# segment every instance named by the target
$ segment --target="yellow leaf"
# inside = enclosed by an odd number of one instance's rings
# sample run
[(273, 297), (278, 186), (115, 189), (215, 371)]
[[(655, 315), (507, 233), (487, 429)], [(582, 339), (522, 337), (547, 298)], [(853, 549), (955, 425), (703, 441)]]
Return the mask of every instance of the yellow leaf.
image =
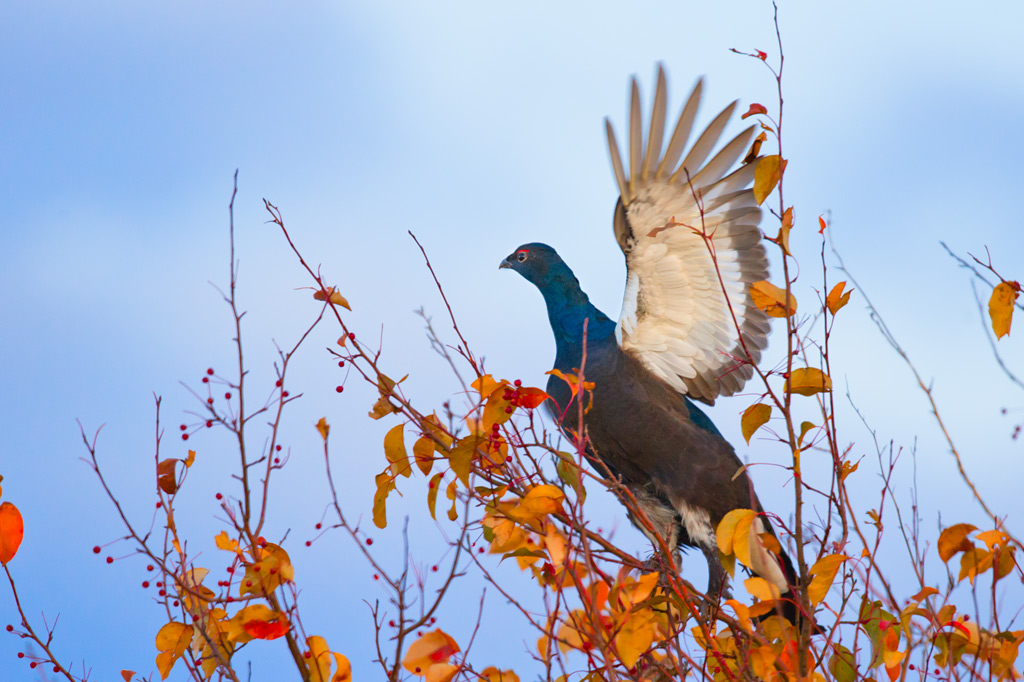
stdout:
[(473, 381), (471, 386), (479, 392), (481, 398), (487, 398), (500, 386), (505, 386), (508, 382), (504, 380), (500, 382), (493, 379), (492, 375), (486, 374)]
[(768, 155), (760, 158), (755, 171), (755, 177), (753, 190), (755, 200), (759, 206), (771, 193), (780, 180), (788, 162), (781, 159), (780, 155)]
[(322, 438), (325, 442), (328, 438), (330, 427), (326, 421), (325, 417), (321, 417), (316, 424), (316, 427)]
[(411, 476), (412, 471), (408, 456), (404, 443), (404, 424), (399, 424), (389, 430), (384, 439), (384, 448), (386, 457), (391, 464), (390, 468), (393, 478), (401, 475), (405, 477)]
[(525, 520), (536, 519), (551, 513), (555, 513), (561, 509), (561, 505), (564, 495), (560, 489), (551, 485), (540, 485), (532, 488), (523, 498), (512, 513), (517, 518)]
[(1003, 281), (994, 288), (989, 303), (989, 312), (993, 331), (998, 339), (1010, 333), (1014, 303), (1019, 296), (1020, 284), (1015, 281)]
[(744, 581), (744, 586), (751, 595), (761, 601), (769, 601), (779, 599), (781, 595), (779, 588), (771, 582), (759, 577), (752, 577)]
[(472, 469), (472, 464), (477, 452), (477, 448), (486, 441), (481, 435), (467, 435), (453, 445), (448, 455), (449, 464), (452, 470), (465, 487), (469, 487), (469, 475)]
[(327, 288), (314, 292), (314, 299), (320, 301), (325, 301), (329, 300), (331, 304), (339, 305), (349, 310), (351, 310), (349, 303), (334, 287), (327, 287)]
[(961, 523), (949, 527), (943, 530), (940, 534), (937, 545), (940, 558), (943, 562), (947, 562), (957, 553), (963, 551), (967, 551), (974, 548), (974, 544), (967, 540), (967, 536), (977, 528), (971, 524)]
[(379, 528), (385, 528), (387, 524), (386, 513), (386, 500), (390, 491), (395, 489), (395, 480), (393, 475), (387, 469), (375, 477), (376, 490), (374, 494), (373, 505), (373, 523)]
[(770, 419), (772, 411), (771, 405), (759, 403), (750, 406), (744, 412), (741, 419), (741, 428), (742, 434), (748, 444), (753, 434)]
[(270, 594), (285, 582), (290, 582), (294, 577), (294, 570), (287, 552), (277, 544), (269, 543), (263, 548), (254, 548), (253, 562), (246, 565), (245, 572), (240, 584), (240, 596), (251, 594), (257, 595)]
[(159, 653), (156, 658), (156, 664), (161, 675), (161, 679), (166, 679), (177, 659), (181, 657), (191, 641), (194, 629), (192, 625), (188, 625), (171, 621), (160, 628), (155, 640), (156, 647)]
[(817, 368), (810, 367), (794, 369), (785, 382), (785, 391), (807, 396), (832, 390), (832, 383), (829, 376)]
[(989, 550), (992, 551), (997, 545), (1006, 546), (1009, 538), (1004, 532), (997, 529), (989, 530), (987, 531), (979, 532), (974, 539), (984, 542)]
[[(757, 513), (752, 510), (748, 509), (734, 509), (725, 515), (716, 530), (716, 538), (719, 551), (726, 555), (738, 554), (735, 546), (737, 537), (742, 534), (745, 538), (749, 533), (749, 527)], [(749, 558), (749, 548), (747, 552)]]
[(229, 537), (225, 530), (220, 532), (215, 538), (216, 547), (222, 550), (234, 552), (238, 554), (241, 554), (238, 541)]
[(428, 485), (428, 506), (432, 519), (436, 520), (436, 516), (435, 512), (437, 495), (440, 487), (443, 475), (443, 472), (434, 475), (431, 479)]
[(771, 317), (780, 318), (794, 315), (797, 310), (797, 301), (791, 292), (787, 297), (786, 291), (766, 281), (762, 280), (751, 284), (749, 289), (751, 300), (755, 306), (766, 313)]
[(642, 609), (631, 612), (627, 620), (620, 628), (614, 639), (615, 648), (621, 662), (628, 668), (632, 668), (643, 653), (647, 651), (653, 642), (656, 634), (651, 609)]
[(309, 658), (307, 659), (307, 667), (310, 673), (310, 682), (329, 682), (331, 669), (331, 653), (325, 639), (319, 636), (309, 636), (306, 641), (309, 653)]
[(453, 654), (461, 651), (455, 640), (440, 629), (425, 634), (410, 645), (402, 662), (403, 667), (408, 671), (416, 675), (425, 677), (429, 668), (433, 665), (440, 663), (446, 663)]
[(189, 450), (187, 456), (185, 460), (183, 460), (186, 467), (187, 468), (191, 467), (194, 462), (196, 454), (195, 450)]
[(791, 255), (789, 244), (789, 236), (793, 223), (793, 207), (788, 207), (783, 214), (781, 224), (780, 231), (777, 238), (777, 241), (787, 255)]
[(823, 600), (831, 586), (840, 567), (849, 557), (842, 555), (828, 555), (818, 560), (808, 571), (813, 578), (808, 588), (807, 595), (813, 605), (817, 605)]
[(430, 437), (421, 437), (414, 442), (413, 449), (414, 459), (418, 467), (425, 476), (430, 474), (434, 459), (435, 443)]
[[(481, 682), (520, 682), (519, 677), (511, 670), (500, 670), (493, 666), (489, 666), (480, 673), (482, 680)], [(541, 638), (541, 641), (545, 641), (547, 638)]]
[(976, 547), (965, 551), (961, 558), (961, 567), (958, 579), (961, 582), (966, 576), (972, 585), (974, 584), (974, 578), (991, 568), (993, 564), (993, 554), (987, 551)]
[(845, 281), (843, 281), (834, 286), (827, 296), (826, 301), (826, 305), (828, 309), (833, 316), (843, 307), (848, 303), (853, 290), (848, 291), (844, 293)]

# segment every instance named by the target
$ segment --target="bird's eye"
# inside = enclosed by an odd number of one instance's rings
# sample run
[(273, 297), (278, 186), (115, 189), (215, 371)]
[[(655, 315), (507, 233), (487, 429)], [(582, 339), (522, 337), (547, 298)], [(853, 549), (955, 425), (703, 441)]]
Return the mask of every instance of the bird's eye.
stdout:
[(524, 262), (527, 258), (527, 250), (521, 250), (516, 253), (516, 258), (518, 262)]

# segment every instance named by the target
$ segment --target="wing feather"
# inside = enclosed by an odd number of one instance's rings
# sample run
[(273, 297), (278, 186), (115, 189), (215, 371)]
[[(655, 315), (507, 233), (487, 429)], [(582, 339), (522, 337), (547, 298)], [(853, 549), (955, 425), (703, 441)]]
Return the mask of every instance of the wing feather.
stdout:
[[(756, 161), (734, 167), (747, 150), (755, 131), (752, 126), (719, 146), (737, 102), (730, 104), (707, 125), (687, 152), (703, 89), (703, 80), (698, 80), (681, 112), (663, 154), (662, 149), (666, 128), (667, 90), (664, 72), (659, 64), (646, 141), (638, 83), (633, 78), (630, 88), (628, 146), (629, 169), (624, 166), (611, 124), (605, 123), (614, 175), (621, 195), (615, 218), (616, 236), (626, 257), (628, 273), (622, 311), (616, 333), (623, 350), (638, 357), (650, 371), (684, 394), (706, 402), (741, 391), (766, 345), (770, 325), (767, 315), (754, 306), (748, 291), (751, 283), (768, 278), (768, 264), (759, 227), (761, 212), (751, 191)], [(714, 259), (706, 239), (713, 243)]]

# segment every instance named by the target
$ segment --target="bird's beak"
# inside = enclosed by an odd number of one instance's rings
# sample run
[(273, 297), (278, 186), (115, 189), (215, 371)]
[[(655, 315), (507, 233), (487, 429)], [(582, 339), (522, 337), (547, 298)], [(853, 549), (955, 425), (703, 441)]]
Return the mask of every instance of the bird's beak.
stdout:
[(512, 265), (510, 260), (512, 256), (509, 256), (502, 260), (499, 265), (499, 269), (507, 269), (505, 268), (511, 269)]

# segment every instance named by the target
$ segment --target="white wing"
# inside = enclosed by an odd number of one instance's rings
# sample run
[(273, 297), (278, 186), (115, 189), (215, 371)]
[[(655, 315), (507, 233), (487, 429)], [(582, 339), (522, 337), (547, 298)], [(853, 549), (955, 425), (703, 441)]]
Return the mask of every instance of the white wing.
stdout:
[(620, 348), (639, 357), (653, 373), (689, 397), (712, 403), (717, 396), (735, 394), (751, 376), (767, 341), (769, 317), (755, 307), (748, 292), (751, 283), (768, 278), (768, 265), (759, 226), (761, 214), (751, 190), (756, 162), (749, 162), (728, 173), (747, 150), (754, 132), (753, 125), (730, 141), (708, 161), (737, 103), (733, 102), (708, 125), (679, 164), (696, 115), (703, 85), (699, 80), (684, 107), (667, 146), (663, 147), (667, 93), (663, 69), (659, 66), (654, 102), (645, 144), (638, 85), (632, 81), (627, 175), (610, 122), (606, 121), (610, 156), (621, 196), (615, 212), (615, 235), (627, 259), (627, 281), (617, 333)]

